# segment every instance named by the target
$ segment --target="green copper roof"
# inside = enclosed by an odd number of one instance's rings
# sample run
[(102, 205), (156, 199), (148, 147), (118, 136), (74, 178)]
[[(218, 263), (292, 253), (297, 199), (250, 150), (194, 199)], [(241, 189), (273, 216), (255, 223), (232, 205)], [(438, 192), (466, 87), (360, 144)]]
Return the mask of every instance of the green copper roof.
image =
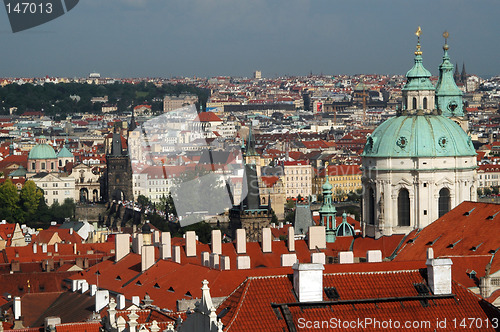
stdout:
[(74, 157), (72, 153), (65, 146), (58, 152), (57, 157), (60, 158), (72, 158)]
[(323, 201), (322, 205), (319, 210), (320, 215), (327, 214), (334, 214), (336, 213), (336, 209), (334, 205), (332, 203), (332, 190), (333, 186), (329, 183), (328, 170), (328, 165), (326, 165), (325, 168), (326, 175), (325, 178), (325, 182), (322, 187), (323, 191)]
[(444, 50), (443, 61), (439, 67), (439, 79), (436, 88), (436, 102), (438, 109), (440, 109), (443, 115), (448, 117), (453, 116), (464, 116), (463, 109), (462, 92), (456, 85), (453, 75), (453, 66), (448, 55), (448, 46), (446, 43), (443, 48)]
[(50, 145), (46, 144), (39, 144), (34, 147), (33, 147), (29, 153), (28, 158), (29, 159), (57, 159), (56, 154), (54, 150)]
[(423, 115), (411, 114), (413, 115), (402, 115), (391, 118), (387, 120), (374, 130), (372, 134), (368, 139), (362, 154), (363, 157), (433, 157), (456, 156), (475, 156), (476, 154), (471, 139), (458, 124), (444, 116), (431, 114)]
[(342, 218), (343, 220), (336, 230), (336, 236), (354, 236), (355, 234), (355, 232), (354, 227), (347, 222), (347, 216), (345, 212), (342, 214)]
[(414, 64), (412, 68), (406, 73), (407, 82), (403, 88), (403, 90), (434, 90), (435, 88), (429, 79), (431, 74), (423, 65), (423, 60), (422, 55), (420, 51), (420, 43), (417, 46), (418, 51), (415, 53)]

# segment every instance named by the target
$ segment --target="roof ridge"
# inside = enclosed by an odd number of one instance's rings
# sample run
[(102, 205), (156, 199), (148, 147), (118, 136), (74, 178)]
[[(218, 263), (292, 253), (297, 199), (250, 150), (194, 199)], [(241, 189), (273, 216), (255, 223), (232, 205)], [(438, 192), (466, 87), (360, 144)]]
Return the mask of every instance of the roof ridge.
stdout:
[[(249, 288), (249, 284), (251, 280), (251, 278), (250, 278), (246, 277), (248, 278), (241, 284), (246, 283), (244, 291), (242, 294), (240, 301), (238, 302), (238, 306), (234, 315), (233, 316), (231, 321), (227, 327), (227, 331), (229, 331), (233, 323), (235, 322), (238, 315), (242, 307), (247, 294)], [(228, 297), (229, 298), (234, 292)], [(238, 286), (237, 289), (239, 288)]]
[(392, 274), (399, 273), (419, 272), (419, 269), (412, 269), (410, 270), (403, 270), (383, 271), (355, 271), (349, 272), (325, 273), (324, 276), (344, 275), (359, 274), (381, 274), (394, 273)]

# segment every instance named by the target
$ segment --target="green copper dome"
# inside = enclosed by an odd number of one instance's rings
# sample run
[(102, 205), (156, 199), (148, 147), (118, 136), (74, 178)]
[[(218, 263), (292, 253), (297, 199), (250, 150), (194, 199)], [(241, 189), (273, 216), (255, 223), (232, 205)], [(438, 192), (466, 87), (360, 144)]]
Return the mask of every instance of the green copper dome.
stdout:
[(475, 156), (476, 153), (470, 138), (459, 125), (445, 116), (432, 114), (422, 115), (413, 114), (411, 115), (402, 115), (391, 118), (387, 120), (374, 130), (372, 134), (368, 139), (362, 154), (363, 157), (432, 157)]
[(50, 145), (46, 144), (39, 144), (32, 148), (30, 152), (29, 151), (28, 159), (57, 159), (56, 154), (54, 150)]
[(59, 158), (71, 158), (75, 157), (73, 155), (65, 145), (58, 153), (57, 156)]

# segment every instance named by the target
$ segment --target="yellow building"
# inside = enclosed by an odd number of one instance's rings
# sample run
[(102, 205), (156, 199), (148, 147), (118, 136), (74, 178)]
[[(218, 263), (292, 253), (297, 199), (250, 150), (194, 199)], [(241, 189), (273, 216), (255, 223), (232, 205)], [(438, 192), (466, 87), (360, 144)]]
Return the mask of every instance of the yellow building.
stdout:
[[(359, 165), (329, 165), (328, 168), (329, 181), (332, 186), (332, 195), (337, 200), (342, 200), (346, 198), (348, 193), (363, 189), (362, 188), (361, 178), (362, 174)], [(313, 193), (317, 195), (321, 194), (322, 190), (322, 185), (325, 181), (325, 168), (315, 172), (313, 189)]]

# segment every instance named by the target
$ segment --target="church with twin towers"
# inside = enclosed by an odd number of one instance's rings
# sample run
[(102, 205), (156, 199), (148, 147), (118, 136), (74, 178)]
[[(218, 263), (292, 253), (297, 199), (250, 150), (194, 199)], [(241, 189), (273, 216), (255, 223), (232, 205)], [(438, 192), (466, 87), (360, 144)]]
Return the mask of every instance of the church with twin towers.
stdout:
[(468, 134), (467, 118), (463, 108), (462, 92), (455, 83), (453, 67), (448, 54), (447, 31), (443, 35), (445, 42), (443, 49), (444, 53), (439, 68), (439, 78), (435, 87), (430, 80), (431, 74), (423, 65), (423, 55), (420, 42), (421, 31), (420, 26), (416, 32), (417, 42), (413, 66), (406, 74), (407, 81), (402, 91), (402, 105), (395, 116), (387, 120), (375, 129), (368, 139), (362, 154), (362, 184), (363, 188), (362, 211), (362, 228), (365, 235), (377, 238), (394, 234), (406, 234), (415, 229), (422, 229), (464, 201), (473, 201), (477, 199), (476, 151)]

